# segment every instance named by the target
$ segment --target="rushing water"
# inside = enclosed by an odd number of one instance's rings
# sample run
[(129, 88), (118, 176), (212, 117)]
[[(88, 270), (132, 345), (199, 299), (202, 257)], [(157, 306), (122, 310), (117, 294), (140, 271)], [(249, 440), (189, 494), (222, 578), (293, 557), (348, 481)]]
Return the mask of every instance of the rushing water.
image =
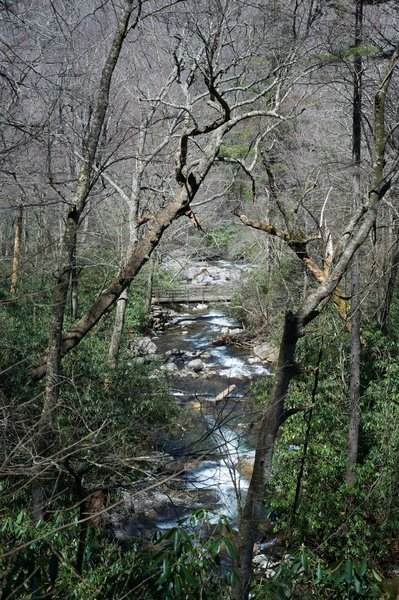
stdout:
[[(215, 498), (212, 508), (216, 513), (225, 514), (234, 520), (238, 514), (238, 503), (244, 498), (248, 485), (248, 480), (240, 474), (237, 468), (239, 461), (253, 458), (254, 453), (248, 430), (253, 417), (247, 395), (250, 382), (257, 377), (270, 374), (264, 365), (248, 363), (248, 353), (224, 346), (213, 347), (210, 341), (219, 335), (222, 327), (235, 328), (240, 325), (220, 310), (202, 308), (198, 310), (193, 309), (184, 315), (176, 316), (166, 331), (155, 340), (159, 351), (163, 353), (171, 351), (175, 353), (174, 361), (180, 370), (171, 370), (175, 396), (183, 405), (190, 402), (195, 404), (194, 430), (178, 443), (173, 443), (166, 449), (178, 452), (180, 456), (198, 454), (206, 455), (205, 459), (186, 473), (186, 484), (188, 489), (213, 490)], [(200, 356), (206, 368), (194, 379), (190, 376), (182, 376), (191, 353), (195, 357)], [(216, 403), (212, 400), (229, 386), (234, 384), (235, 388), (226, 401)], [(167, 527), (172, 523), (165, 521), (162, 526)]]

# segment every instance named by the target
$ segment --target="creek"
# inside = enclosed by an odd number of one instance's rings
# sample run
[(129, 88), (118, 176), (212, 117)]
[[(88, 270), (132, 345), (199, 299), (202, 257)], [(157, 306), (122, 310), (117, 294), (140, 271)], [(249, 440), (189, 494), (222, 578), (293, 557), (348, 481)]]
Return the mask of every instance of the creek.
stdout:
[[(228, 317), (222, 309), (200, 305), (194, 308), (185, 308), (184, 314), (174, 315), (165, 331), (153, 339), (157, 347), (157, 353), (166, 358), (166, 362), (161, 368), (169, 372), (173, 393), (180, 404), (190, 411), (190, 420), (193, 424), (179, 440), (164, 440), (163, 450), (173, 457), (169, 470), (185, 468), (181, 481), (188, 494), (192, 493), (193, 508), (207, 508), (215, 511), (214, 520), (222, 513), (235, 521), (239, 513), (238, 503), (243, 501), (248, 485), (251, 461), (254, 455), (253, 423), (256, 419), (248, 393), (251, 382), (263, 375), (270, 375), (270, 370), (247, 352), (226, 346), (213, 346), (211, 341), (223, 332), (240, 329), (240, 324)], [(163, 515), (161, 510), (156, 521), (159, 528), (169, 528), (175, 524), (176, 516), (170, 517), (170, 510)], [(221, 401), (214, 401), (227, 389), (229, 393)], [(179, 517), (191, 511), (187, 505), (186, 510), (179, 511)]]

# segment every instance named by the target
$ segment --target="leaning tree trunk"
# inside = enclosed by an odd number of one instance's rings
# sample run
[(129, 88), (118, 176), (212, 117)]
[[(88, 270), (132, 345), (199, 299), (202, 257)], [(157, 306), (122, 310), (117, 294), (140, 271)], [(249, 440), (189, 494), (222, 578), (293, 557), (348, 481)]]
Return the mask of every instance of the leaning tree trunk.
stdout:
[(327, 278), (307, 297), (295, 314), (287, 313), (274, 385), (270, 395), (267, 408), (262, 420), (259, 438), (256, 448), (254, 466), (247, 497), (240, 521), (237, 545), (237, 559), (235, 565), (238, 577), (233, 592), (233, 599), (238, 600), (247, 600), (249, 596), (252, 570), (253, 544), (258, 528), (263, 502), (267, 495), (271, 477), (272, 460), (275, 442), (279, 426), (292, 414), (299, 409), (285, 410), (285, 400), (290, 382), (294, 374), (295, 354), (298, 340), (304, 333), (304, 327), (318, 315), (317, 311), (321, 303), (330, 298), (345, 274), (356, 252), (366, 239), (375, 223), (382, 199), (392, 184), (392, 180), (384, 177), (386, 136), (385, 127), (385, 102), (392, 75), (399, 61), (399, 47), (391, 60), (382, 83), (374, 98), (374, 155), (372, 180), (368, 207), (363, 207), (354, 215), (341, 238), (337, 260), (332, 266)]
[(236, 570), (238, 577), (233, 596), (239, 600), (248, 599), (252, 568), (253, 546), (255, 541), (262, 512), (263, 503), (268, 494), (267, 486), (271, 478), (272, 460), (276, 438), (280, 425), (289, 415), (284, 412), (285, 401), (289, 385), (295, 370), (295, 356), (296, 346), (301, 333), (302, 325), (297, 314), (288, 312), (285, 317), (284, 329), (280, 347), (278, 364), (274, 379), (274, 384), (262, 422), (255, 453), (255, 462), (244, 508), (241, 516), (237, 544), (237, 553)]
[(74, 202), (69, 208), (64, 236), (61, 246), (57, 279), (53, 294), (47, 360), (45, 397), (42, 414), (42, 419), (46, 429), (52, 428), (53, 418), (58, 399), (62, 352), (62, 334), (69, 286), (76, 249), (79, 221), (91, 188), (91, 174), (109, 101), (109, 95), (112, 77), (119, 57), (123, 42), (129, 29), (129, 22), (133, 7), (133, 0), (125, 0), (121, 17), (116, 30), (109, 53), (103, 68), (96, 100), (96, 104), (85, 145), (85, 149), (77, 180)]
[[(44, 399), (35, 450), (38, 455), (44, 456), (51, 446), (53, 436), (55, 413), (58, 403), (62, 354), (63, 334), (63, 328), (71, 276), (76, 252), (77, 236), (80, 218), (85, 207), (92, 183), (91, 174), (96, 155), (101, 132), (108, 107), (111, 82), (113, 73), (117, 64), (123, 42), (128, 32), (130, 19), (133, 8), (133, 0), (125, 0), (123, 5), (122, 14), (112, 41), (111, 47), (102, 71), (95, 107), (92, 117), (88, 134), (84, 144), (85, 148), (77, 180), (74, 199), (68, 210), (67, 219), (58, 260), (59, 266), (56, 281), (53, 292), (48, 345), (46, 359), (46, 378)], [(40, 471), (33, 483), (34, 516), (37, 521), (44, 513), (44, 481)]]

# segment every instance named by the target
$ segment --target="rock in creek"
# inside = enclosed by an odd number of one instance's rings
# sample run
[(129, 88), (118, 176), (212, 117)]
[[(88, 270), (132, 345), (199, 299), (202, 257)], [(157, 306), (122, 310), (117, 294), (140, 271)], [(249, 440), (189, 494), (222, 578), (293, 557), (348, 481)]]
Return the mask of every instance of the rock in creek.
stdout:
[(195, 360), (191, 360), (186, 364), (187, 369), (191, 370), (197, 373), (204, 370), (205, 366), (204, 362), (200, 359), (193, 359)]
[(146, 336), (147, 337), (137, 338), (131, 342), (131, 348), (136, 355), (143, 356), (152, 355), (156, 354), (157, 350), (156, 344), (152, 341), (150, 337)]
[(242, 328), (231, 328), (227, 326), (223, 326), (222, 328), (221, 326), (220, 333), (222, 335), (229, 335), (227, 336), (233, 335), (237, 335), (242, 333)]
[(125, 541), (141, 532), (152, 528), (164, 521), (177, 519), (201, 507), (214, 506), (218, 501), (218, 496), (215, 491), (207, 489), (174, 489), (161, 483), (159, 489), (149, 491), (143, 490), (142, 494), (136, 492), (131, 500), (125, 495), (124, 500), (125, 508), (131, 510), (133, 502), (135, 513), (129, 516), (113, 513), (111, 520), (111, 526), (118, 541)]
[(246, 458), (244, 457), (239, 460), (237, 464), (237, 470), (245, 479), (249, 480), (251, 477), (253, 469), (254, 463), (254, 458)]
[(276, 363), (278, 359), (278, 353), (279, 353), (278, 349), (274, 347), (268, 342), (264, 342), (253, 347), (253, 354), (257, 357), (261, 359), (262, 361), (266, 361), (270, 363)]

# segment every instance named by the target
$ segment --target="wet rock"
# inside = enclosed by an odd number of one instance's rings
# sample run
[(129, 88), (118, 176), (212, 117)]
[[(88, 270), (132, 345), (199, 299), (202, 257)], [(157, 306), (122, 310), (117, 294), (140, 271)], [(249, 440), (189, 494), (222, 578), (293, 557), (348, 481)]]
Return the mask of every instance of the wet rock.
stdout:
[(258, 573), (262, 573), (263, 576), (267, 578), (272, 578), (275, 574), (275, 569), (278, 563), (278, 562), (271, 560), (270, 557), (260, 554), (253, 557), (253, 562), (254, 570)]
[(249, 365), (258, 364), (262, 361), (261, 360), (258, 356), (252, 356), (248, 358), (247, 361)]
[(137, 519), (133, 516), (125, 518), (119, 519), (111, 523), (112, 530), (116, 540), (120, 543), (126, 542), (132, 538), (136, 536), (145, 532), (146, 528), (146, 524)]
[(206, 310), (208, 309), (208, 305), (200, 303), (200, 304), (197, 305), (192, 309), (198, 311)]
[(203, 371), (205, 367), (205, 366), (204, 362), (200, 359), (195, 359), (189, 361), (186, 366), (188, 369), (192, 370), (197, 373)]
[(169, 358), (173, 356), (175, 357), (177, 356), (181, 356), (185, 353), (183, 351), (177, 348), (172, 348), (174, 349), (169, 350), (164, 353), (165, 358)]
[(237, 470), (245, 479), (249, 480), (251, 477), (253, 469), (254, 463), (254, 458), (241, 458), (237, 463), (237, 467), (236, 465)]
[(152, 355), (156, 354), (157, 350), (157, 345), (150, 339), (152, 338), (145, 336), (147, 337), (138, 338), (133, 341), (133, 345), (132, 350), (138, 355), (143, 356)]
[(163, 486), (161, 490), (147, 491), (143, 491), (143, 496), (135, 494), (135, 506), (136, 512), (134, 516), (135, 521), (145, 522), (146, 526), (155, 525), (155, 521), (159, 521), (178, 518), (184, 514), (202, 506), (211, 505), (217, 503), (217, 493), (212, 490), (204, 489), (173, 489), (167, 486)]
[(179, 378), (182, 379), (189, 377), (191, 374), (191, 372), (186, 369), (181, 369), (179, 372)]
[(257, 357), (261, 359), (262, 361), (266, 361), (270, 363), (276, 363), (278, 359), (278, 349), (274, 347), (268, 342), (264, 342), (264, 343), (256, 345), (253, 349), (253, 354)]
[(199, 462), (198, 460), (187, 460), (184, 459), (180, 460), (175, 460), (168, 463), (163, 468), (164, 472), (171, 474), (179, 474), (195, 468), (198, 466)]
[(166, 364), (161, 366), (160, 369), (161, 370), (171, 372), (178, 372), (179, 370), (178, 366), (173, 362), (170, 362)]

